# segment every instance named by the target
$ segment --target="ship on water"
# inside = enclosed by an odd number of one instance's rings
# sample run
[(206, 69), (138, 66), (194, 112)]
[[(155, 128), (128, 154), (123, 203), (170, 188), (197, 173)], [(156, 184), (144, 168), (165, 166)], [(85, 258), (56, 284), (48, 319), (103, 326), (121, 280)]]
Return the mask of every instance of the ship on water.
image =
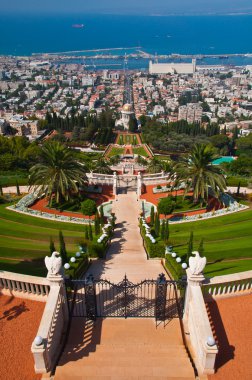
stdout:
[(84, 24), (74, 24), (73, 23), (72, 28), (80, 29), (84, 28)]

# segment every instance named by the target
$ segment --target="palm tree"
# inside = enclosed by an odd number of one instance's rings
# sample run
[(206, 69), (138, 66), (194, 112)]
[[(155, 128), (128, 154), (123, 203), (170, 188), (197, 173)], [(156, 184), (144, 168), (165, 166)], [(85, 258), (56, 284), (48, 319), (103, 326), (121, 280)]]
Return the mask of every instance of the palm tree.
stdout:
[(33, 166), (30, 170), (30, 180), (29, 178), (30, 187), (35, 187), (39, 195), (45, 194), (49, 199), (50, 205), (54, 194), (56, 203), (60, 203), (63, 200), (69, 200), (71, 192), (78, 192), (78, 186), (84, 184), (87, 180), (85, 172), (85, 168), (77, 159), (74, 152), (59, 142), (52, 141), (47, 143), (42, 147), (41, 154), (41, 162)]
[(202, 144), (196, 144), (193, 148), (190, 154), (181, 162), (177, 164), (176, 169), (176, 175), (179, 180), (185, 181), (186, 185), (185, 192), (186, 193), (191, 189), (193, 189), (193, 195), (194, 201), (200, 200), (202, 204), (203, 200), (207, 201), (210, 188), (214, 196), (219, 197), (220, 193), (226, 189), (226, 182), (224, 177), (219, 166), (212, 165), (212, 161), (216, 159), (216, 155), (213, 149), (210, 145)]

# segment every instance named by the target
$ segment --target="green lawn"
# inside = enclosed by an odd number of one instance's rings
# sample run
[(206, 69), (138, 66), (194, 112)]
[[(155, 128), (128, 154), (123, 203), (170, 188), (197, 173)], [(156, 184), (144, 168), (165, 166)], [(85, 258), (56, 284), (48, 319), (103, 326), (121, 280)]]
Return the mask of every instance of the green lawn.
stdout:
[(75, 224), (50, 221), (45, 220), (20, 214), (6, 209), (6, 205), (0, 205), (0, 266), (2, 270), (11, 271), (36, 275), (45, 275), (46, 272), (43, 261), (45, 256), (49, 254), (49, 246), (50, 236), (53, 239), (57, 250), (58, 248), (58, 236), (59, 230), (62, 230), (65, 239), (67, 251), (70, 256), (77, 251), (79, 242), (84, 241), (84, 226)]
[(112, 148), (109, 152), (108, 157), (110, 157), (118, 155), (122, 155), (124, 151), (124, 148), (120, 148), (112, 147)]
[(133, 148), (133, 153), (141, 156), (147, 157), (149, 156), (145, 149), (143, 147), (139, 147), (137, 148)]
[(138, 143), (137, 135), (133, 134), (121, 134), (119, 135), (118, 144), (120, 145), (129, 144), (134, 145), (138, 145), (139, 141)]
[(207, 258), (208, 263), (205, 272), (209, 276), (225, 274), (248, 270), (252, 269), (252, 241), (251, 237), (252, 223), (252, 209), (234, 214), (216, 218), (210, 220), (179, 224), (174, 225), (170, 225), (170, 242), (174, 247), (174, 251), (178, 253), (180, 256), (185, 258), (187, 251), (187, 243), (191, 230), (194, 234), (194, 244), (193, 249), (197, 250), (201, 239), (204, 238), (204, 254)]

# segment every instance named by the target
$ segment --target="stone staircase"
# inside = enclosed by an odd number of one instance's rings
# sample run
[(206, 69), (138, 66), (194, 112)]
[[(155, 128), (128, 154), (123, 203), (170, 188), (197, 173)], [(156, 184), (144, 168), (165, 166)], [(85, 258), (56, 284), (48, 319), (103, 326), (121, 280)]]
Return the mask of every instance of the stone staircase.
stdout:
[(157, 326), (153, 319), (107, 319), (99, 320), (94, 323), (75, 318), (72, 323), (68, 341), (55, 373), (54, 380), (157, 380), (190, 380), (195, 379), (194, 371), (182, 341), (179, 323), (179, 319), (174, 319), (168, 322), (165, 327), (163, 323)]

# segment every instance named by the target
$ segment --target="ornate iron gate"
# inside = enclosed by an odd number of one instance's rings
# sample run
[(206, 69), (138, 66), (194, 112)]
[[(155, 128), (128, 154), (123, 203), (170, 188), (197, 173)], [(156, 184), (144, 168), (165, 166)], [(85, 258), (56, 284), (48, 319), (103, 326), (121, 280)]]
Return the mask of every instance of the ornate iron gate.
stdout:
[(93, 320), (99, 317), (150, 317), (160, 321), (180, 317), (183, 309), (183, 305), (185, 286), (184, 282), (166, 280), (164, 274), (160, 274), (157, 280), (144, 280), (136, 284), (130, 282), (126, 276), (121, 282), (114, 284), (107, 280), (94, 280), (91, 274), (84, 280), (66, 280), (66, 286), (68, 299), (68, 303), (71, 317), (86, 317)]

